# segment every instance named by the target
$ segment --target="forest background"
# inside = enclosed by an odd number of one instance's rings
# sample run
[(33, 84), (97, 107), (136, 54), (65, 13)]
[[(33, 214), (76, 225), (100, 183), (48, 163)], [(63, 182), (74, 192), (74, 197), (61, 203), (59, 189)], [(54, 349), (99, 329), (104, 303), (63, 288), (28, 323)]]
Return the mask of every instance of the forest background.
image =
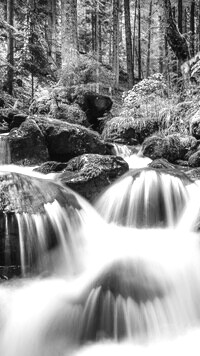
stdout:
[(164, 0), (160, 1), (152, 0), (115, 0), (111, 1), (97, 0), (0, 0), (0, 90), (4, 98), (7, 93), (20, 101), (22, 106), (30, 102), (39, 88), (58, 83), (67, 86), (85, 84), (89, 84), (94, 91), (106, 94), (122, 93), (131, 88), (142, 79), (147, 78), (156, 73), (162, 73), (170, 86), (181, 88), (182, 76), (181, 66), (186, 60), (189, 65), (186, 71), (193, 80), (193, 83), (198, 84), (198, 61), (193, 61), (195, 65), (191, 76), (191, 66), (189, 61), (200, 49), (200, 0)]

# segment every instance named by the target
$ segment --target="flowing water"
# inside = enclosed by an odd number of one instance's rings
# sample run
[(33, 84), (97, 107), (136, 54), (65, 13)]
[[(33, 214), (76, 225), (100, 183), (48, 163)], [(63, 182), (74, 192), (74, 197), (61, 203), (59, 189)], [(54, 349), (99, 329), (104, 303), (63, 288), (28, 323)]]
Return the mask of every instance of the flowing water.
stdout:
[(4, 275), (13, 263), (18, 266), (20, 276), (0, 283), (0, 356), (61, 356), (74, 355), (79, 356), (107, 354), (135, 354), (141, 356), (166, 354), (183, 355), (199, 352), (200, 320), (200, 249), (199, 242), (200, 188), (183, 175), (165, 171), (149, 169), (132, 169), (104, 192), (93, 207), (77, 194), (42, 175), (12, 165), (0, 167), (1, 203), (2, 212), (0, 218), (0, 264)]
[(134, 147), (134, 148), (126, 146), (127, 145), (113, 144), (113, 151), (115, 155), (120, 156), (128, 163), (130, 169), (133, 168), (141, 168), (145, 167), (150, 163), (153, 161), (150, 158), (142, 156), (141, 153), (140, 147), (138, 146)]
[(11, 160), (10, 149), (8, 139), (8, 134), (0, 134), (0, 163), (1, 165), (5, 164), (9, 164)]

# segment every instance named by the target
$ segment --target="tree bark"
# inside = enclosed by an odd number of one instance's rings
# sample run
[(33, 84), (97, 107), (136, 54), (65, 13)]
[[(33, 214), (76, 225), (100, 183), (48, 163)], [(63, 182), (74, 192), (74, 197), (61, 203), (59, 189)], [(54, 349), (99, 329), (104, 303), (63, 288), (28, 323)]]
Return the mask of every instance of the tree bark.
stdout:
[(181, 34), (183, 31), (183, 9), (182, 0), (178, 0), (178, 27)]
[(78, 57), (78, 47), (77, 24), (77, 0), (61, 0), (61, 17), (62, 27), (61, 31), (62, 43), (62, 50), (61, 48), (62, 56), (62, 67), (67, 66), (75, 65), (77, 63)]
[(142, 78), (142, 70), (141, 53), (141, 11), (140, 0), (138, 0), (138, 76), (139, 82)]
[(148, 25), (148, 37), (147, 54), (147, 62), (146, 77), (148, 78), (150, 74), (150, 58), (151, 42), (151, 30), (152, 14), (152, 9), (153, 1), (151, 0), (150, 3), (149, 8)]
[(190, 27), (191, 35), (190, 44), (191, 56), (193, 57), (195, 53), (195, 2), (196, 1), (192, 0), (191, 4), (190, 15)]
[[(13, 87), (14, 69), (14, 42), (12, 30), (8, 30), (7, 50), (7, 59), (8, 63), (7, 76), (7, 89), (9, 94), (12, 95), (13, 91)], [(13, 26), (14, 8), (14, 0), (8, 0), (7, 3), (7, 21), (9, 25)]]
[(49, 49), (49, 53), (48, 54), (52, 59), (55, 65), (56, 63), (56, 53), (57, 49), (56, 42), (56, 0), (48, 0), (48, 24), (47, 37)]
[(133, 67), (132, 48), (131, 30), (130, 15), (130, 1), (128, 0), (124, 0), (124, 8), (125, 24), (126, 42), (126, 50), (127, 62), (127, 66), (128, 82), (129, 88), (132, 88), (133, 84)]
[(132, 48), (133, 52), (132, 57), (133, 73), (133, 84), (135, 84), (135, 57), (136, 52), (135, 49), (135, 41), (136, 29), (137, 13), (137, 0), (135, 0), (134, 13), (134, 22), (133, 37), (133, 50)]
[(172, 12), (171, 4), (170, 0), (164, 0), (164, 4), (165, 22), (165, 31), (167, 40), (171, 48), (175, 54), (178, 59), (181, 63), (189, 59), (189, 52), (188, 45), (186, 40), (180, 32), (173, 17)]
[(120, 4), (119, 0), (113, 0), (113, 66), (114, 78), (115, 85), (114, 85), (116, 89), (119, 87), (119, 12)]

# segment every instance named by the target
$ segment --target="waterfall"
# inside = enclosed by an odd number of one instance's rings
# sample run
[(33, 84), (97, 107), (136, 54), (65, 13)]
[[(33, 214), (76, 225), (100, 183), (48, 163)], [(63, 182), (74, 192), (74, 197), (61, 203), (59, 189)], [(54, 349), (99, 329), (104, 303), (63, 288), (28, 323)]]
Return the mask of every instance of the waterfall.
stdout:
[(96, 205), (97, 209), (107, 222), (113, 222), (119, 225), (126, 226), (131, 226), (140, 228), (151, 227), (174, 226), (183, 211), (183, 209), (189, 199), (187, 190), (182, 181), (178, 178), (173, 176), (168, 172), (162, 171), (158, 171), (151, 169), (147, 169), (145, 170), (131, 170), (114, 184), (97, 200)]
[(11, 162), (10, 147), (9, 148), (8, 134), (0, 134), (0, 165), (7, 164), (9, 164)]
[[(200, 258), (198, 226), (200, 188), (183, 175), (166, 171), (150, 169), (135, 169), (128, 172), (100, 196), (94, 208), (82, 198), (71, 190), (40, 175), (21, 168), (9, 172), (10, 167), (5, 167), (0, 170), (0, 182), (3, 186), (2, 200), (4, 209), (0, 221), (0, 263), (6, 268), (10, 265), (20, 265), (20, 278), (0, 283), (0, 354), (4, 356), (72, 356), (97, 355), (101, 353), (135, 353), (139, 355), (168, 353), (187, 354), (195, 344), (199, 352), (198, 340), (200, 333)], [(188, 210), (193, 213), (191, 219)]]
[(130, 169), (135, 168), (142, 168), (147, 166), (152, 161), (150, 158), (141, 156), (140, 151), (140, 147), (136, 146), (136, 147), (127, 146), (114, 143), (113, 146), (113, 151), (115, 155), (120, 156), (128, 163)]

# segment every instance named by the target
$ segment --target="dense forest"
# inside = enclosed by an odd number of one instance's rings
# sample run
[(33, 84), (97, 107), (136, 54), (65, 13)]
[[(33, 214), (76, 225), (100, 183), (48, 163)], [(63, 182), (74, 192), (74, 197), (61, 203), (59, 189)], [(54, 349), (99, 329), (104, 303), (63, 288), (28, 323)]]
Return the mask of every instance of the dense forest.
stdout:
[[(156, 73), (163, 73), (172, 83), (177, 81), (181, 74), (181, 64), (193, 57), (200, 49), (200, 0), (159, 0), (123, 0), (108, 0), (58, 0), (0, 0), (0, 90), (15, 96), (20, 96), (24, 100), (32, 98), (39, 85), (61, 82), (65, 85), (72, 85), (90, 83), (95, 91), (107, 90), (111, 94), (115, 88), (124, 90), (132, 87), (135, 83)], [(195, 61), (195, 72), (199, 71)]]

